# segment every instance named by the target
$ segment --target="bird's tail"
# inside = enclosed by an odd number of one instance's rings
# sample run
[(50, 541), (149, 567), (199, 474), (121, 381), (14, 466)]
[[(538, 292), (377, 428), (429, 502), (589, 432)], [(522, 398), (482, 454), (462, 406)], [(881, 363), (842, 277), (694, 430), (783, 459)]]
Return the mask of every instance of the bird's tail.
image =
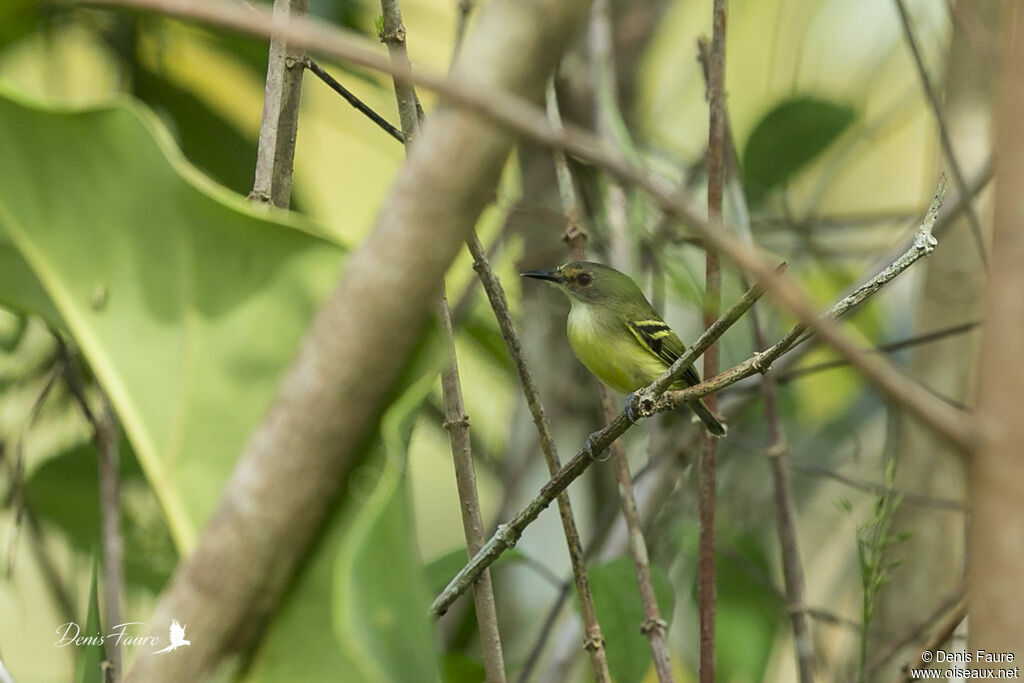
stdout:
[(727, 432), (727, 426), (712, 414), (702, 400), (699, 399), (687, 404), (700, 420), (711, 435), (718, 437), (724, 437)]

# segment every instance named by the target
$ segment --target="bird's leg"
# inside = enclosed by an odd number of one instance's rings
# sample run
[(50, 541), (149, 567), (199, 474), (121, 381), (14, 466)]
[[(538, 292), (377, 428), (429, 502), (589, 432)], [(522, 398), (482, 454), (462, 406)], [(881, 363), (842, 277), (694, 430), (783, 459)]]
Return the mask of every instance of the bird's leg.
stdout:
[(593, 441), (594, 437), (600, 432), (592, 432), (587, 438), (584, 446), (584, 450), (589, 455), (590, 459), (596, 462), (605, 462), (610, 456), (610, 452), (608, 448), (603, 449), (601, 452), (595, 452)]
[(632, 392), (626, 397), (625, 408), (625, 412), (631, 423), (635, 424), (640, 420), (640, 416), (634, 406), (634, 400), (636, 396), (636, 392)]
[(635, 425), (642, 418), (649, 417), (654, 414), (654, 401), (646, 388), (632, 392), (627, 396), (624, 410), (629, 420)]

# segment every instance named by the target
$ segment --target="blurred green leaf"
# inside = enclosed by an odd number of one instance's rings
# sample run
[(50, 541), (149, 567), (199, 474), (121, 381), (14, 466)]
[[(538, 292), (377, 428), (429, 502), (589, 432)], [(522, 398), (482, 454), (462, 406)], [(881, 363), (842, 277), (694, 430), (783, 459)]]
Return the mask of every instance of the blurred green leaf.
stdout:
[(485, 671), (481, 663), (462, 653), (446, 653), (443, 662), (443, 680), (447, 683), (478, 683), (486, 679)]
[(716, 670), (722, 680), (764, 680), (765, 672), (778, 628), (784, 617), (783, 604), (765, 577), (772, 576), (764, 550), (754, 535), (742, 534), (731, 539), (730, 550), (739, 552), (728, 556), (719, 554), (716, 575), (717, 601), (716, 634)]
[(24, 103), (0, 91), (0, 240), (16, 247), (7, 253), (16, 268), (0, 277), (0, 299), (19, 309), (61, 318), (111, 399), (149, 481), (160, 500), (178, 548), (190, 549), (199, 528), (208, 518), (245, 439), (269, 403), (280, 374), (291, 359), (314, 310), (339, 275), (343, 252), (316, 227), (298, 216), (256, 209), (189, 167), (152, 114), (128, 103), (83, 111), (52, 110)]
[[(80, 635), (92, 639), (78, 649), (80, 659), (77, 679), (78, 683), (103, 683), (105, 679), (103, 672), (102, 665), (106, 657), (101, 637), (103, 633), (100, 617), (98, 594), (98, 582), (99, 564), (98, 559), (94, 556), (92, 567), (86, 624)], [(73, 637), (74, 631), (68, 633), (66, 637)]]
[[(640, 630), (645, 618), (640, 600), (634, 564), (630, 558), (622, 557), (588, 570), (595, 608), (606, 643), (608, 664), (613, 679), (619, 683), (630, 683), (641, 680), (651, 665), (651, 652), (649, 642)], [(651, 566), (653, 586), (662, 618), (670, 620), (675, 606), (675, 594), (669, 579), (657, 566)]]
[(54, 9), (50, 7), (45, 8), (39, 0), (5, 0), (0, 5), (0, 49), (19, 40), (40, 27), (46, 14), (54, 13)]
[[(256, 156), (256, 140), (250, 140), (212, 108), (192, 93), (140, 65), (136, 65), (133, 75), (133, 93), (159, 113), (166, 115), (173, 123), (175, 136), (185, 157), (226, 187), (240, 194), (246, 194), (252, 187)], [(297, 204), (293, 209), (300, 210)]]
[(852, 124), (857, 115), (856, 110), (847, 105), (812, 96), (795, 96), (776, 104), (757, 124), (747, 141), (742, 154), (743, 179), (748, 201), (753, 205), (759, 204), (769, 191), (783, 185), (816, 158)]
[[(93, 444), (83, 443), (65, 452), (48, 459), (31, 473), (26, 482), (26, 494), (34, 511), (63, 532), (74, 547), (85, 552), (100, 545), (100, 521), (98, 483), (97, 452)], [(130, 585), (142, 586), (154, 593), (163, 588), (177, 564), (178, 556), (163, 519), (159, 505), (145, 479), (128, 443), (124, 440), (120, 446), (119, 472), (122, 504), (122, 537), (124, 545), (125, 580)]]
[(9, 353), (13, 351), (18, 345), (24, 336), (27, 326), (27, 321), (26, 317), (4, 309), (0, 309), (0, 352)]

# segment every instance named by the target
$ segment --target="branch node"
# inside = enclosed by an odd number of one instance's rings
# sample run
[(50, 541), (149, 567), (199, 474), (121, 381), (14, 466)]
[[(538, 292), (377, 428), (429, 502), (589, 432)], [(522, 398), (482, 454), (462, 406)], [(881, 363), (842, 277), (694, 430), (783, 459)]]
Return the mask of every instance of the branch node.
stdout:
[(932, 235), (930, 230), (926, 228), (922, 228), (916, 235), (914, 243), (914, 248), (918, 250), (922, 251), (926, 254), (930, 254), (938, 244), (938, 240)]
[(773, 444), (765, 452), (766, 456), (771, 459), (775, 459), (789, 455), (790, 450), (787, 443), (779, 441)]
[(588, 234), (581, 226), (577, 218), (575, 210), (570, 209), (567, 219), (567, 225), (563, 237), (563, 241), (570, 245), (577, 241), (586, 241), (588, 238)]
[(253, 190), (247, 196), (248, 200), (255, 203), (267, 205), (272, 203), (272, 200), (268, 192)]
[(654, 631), (661, 631), (663, 634), (667, 627), (667, 622), (661, 618), (648, 618), (641, 624), (640, 631), (645, 635), (649, 634)]
[(605, 647), (605, 639), (598, 633), (596, 634), (592, 634), (583, 641), (582, 648), (589, 652), (597, 652)]
[(514, 548), (520, 537), (520, 533), (509, 525), (507, 524), (499, 524), (493, 537), (507, 548), (505, 549), (510, 549)]
[(806, 605), (800, 604), (790, 604), (786, 607), (788, 616), (799, 615), (809, 615), (809, 609)]
[(406, 38), (406, 31), (404, 26), (400, 26), (391, 31), (381, 31), (379, 34), (380, 41), (384, 43), (392, 43), (397, 44), (404, 43)]
[(442, 427), (447, 431), (456, 426), (463, 426), (468, 428), (471, 423), (469, 416), (463, 413), (463, 414), (447, 419), (442, 423)]
[(298, 58), (289, 54), (285, 59), (285, 67), (290, 70), (296, 68), (296, 67), (303, 68), (307, 67), (309, 62), (308, 58)]
[(627, 408), (629, 408), (631, 413), (639, 417), (644, 418), (652, 416), (655, 412), (655, 399), (650, 393), (645, 390), (639, 390), (633, 394), (627, 404)]
[(752, 365), (760, 374), (766, 374), (771, 368), (771, 360), (766, 353), (761, 352), (754, 353)]

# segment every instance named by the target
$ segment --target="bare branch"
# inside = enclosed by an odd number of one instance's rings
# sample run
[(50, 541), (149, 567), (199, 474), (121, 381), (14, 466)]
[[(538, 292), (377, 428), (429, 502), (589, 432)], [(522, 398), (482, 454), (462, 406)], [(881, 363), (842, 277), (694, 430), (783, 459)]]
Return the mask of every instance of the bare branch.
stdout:
[(382, 116), (357, 97), (329, 74), (314, 60), (306, 58), (306, 67), (356, 109), (362, 113), (379, 127), (400, 143), (404, 143), (404, 135)]
[[(793, 498), (789, 473), (789, 447), (785, 435), (778, 406), (777, 380), (774, 373), (766, 373), (760, 383), (768, 435), (768, 444), (764, 452), (772, 469), (776, 515), (776, 523), (782, 559), (787, 609), (793, 630), (793, 639), (798, 674), (801, 683), (814, 683), (814, 647), (810, 632), (805, 597), (804, 571), (800, 555), (796, 523), (795, 502)], [(749, 226), (749, 215), (742, 186), (738, 174), (738, 157), (731, 131), (727, 109), (723, 103), (722, 139), (731, 172), (729, 188), (741, 218), (737, 221), (743, 237), (753, 245), (753, 234)], [(755, 306), (750, 313), (755, 348), (761, 353), (767, 348), (767, 340), (758, 311)], [(706, 82), (711, 83), (711, 54), (706, 41), (698, 40), (699, 58), (704, 69)]]
[[(698, 554), (699, 676), (701, 683), (713, 683), (715, 678), (716, 562), (715, 535), (718, 440), (705, 432), (702, 437), (699, 467), (698, 498), (699, 531)], [(708, 173), (707, 200), (709, 231), (720, 233), (724, 231), (722, 205), (726, 173), (725, 54), (727, 0), (712, 0), (712, 42), (707, 64), (707, 97), (709, 105), (709, 139), (707, 153), (707, 169)], [(722, 275), (718, 249), (709, 244), (705, 250), (704, 325), (712, 325), (720, 308)], [(718, 345), (713, 343), (703, 355), (703, 376), (709, 377), (719, 373)], [(713, 414), (717, 409), (717, 395), (708, 396), (707, 406)]]
[[(56, 331), (51, 331), (56, 342), (64, 379), (79, 409), (93, 430), (93, 441), (97, 449), (101, 530), (101, 548), (103, 567), (106, 622), (112, 626), (121, 623), (121, 595), (124, 587), (119, 474), (119, 427), (116, 415), (106, 395), (100, 392), (100, 410), (95, 412), (90, 406), (86, 394), (86, 385), (75, 355)], [(110, 677), (114, 682), (123, 675), (120, 645), (115, 638), (104, 644), (111, 667)]]
[[(301, 48), (290, 43), (287, 35), (278, 34), (275, 30), (270, 42), (263, 114), (260, 132), (254, 186), (248, 198), (257, 201), (268, 202), (279, 208), (288, 208), (290, 202), (295, 145), (297, 132), (302, 79), (305, 56)], [(276, 25), (288, 26), (293, 20), (306, 14), (309, 0), (275, 0), (273, 8), (273, 20)]]

